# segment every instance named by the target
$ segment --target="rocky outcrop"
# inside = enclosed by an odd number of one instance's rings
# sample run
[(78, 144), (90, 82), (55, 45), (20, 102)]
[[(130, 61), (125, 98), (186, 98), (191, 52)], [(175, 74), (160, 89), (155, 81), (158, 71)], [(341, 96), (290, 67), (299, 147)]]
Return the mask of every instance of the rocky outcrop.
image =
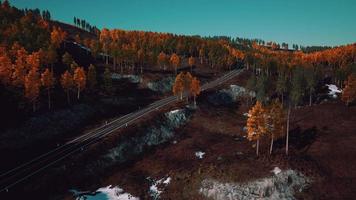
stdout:
[(141, 81), (141, 80), (140, 76), (134, 75), (122, 75), (115, 73), (112, 74), (112, 79), (116, 80), (127, 79), (132, 83), (140, 83)]
[(153, 81), (147, 83), (147, 87), (152, 90), (156, 92), (165, 93), (171, 91), (173, 86), (174, 81), (174, 77), (167, 77), (159, 80)]
[(128, 137), (121, 140), (116, 147), (110, 150), (104, 157), (105, 163), (123, 162), (141, 153), (147, 148), (166, 142), (174, 136), (174, 129), (179, 127), (186, 123), (190, 115), (191, 110), (185, 109), (180, 109), (165, 113), (162, 119), (158, 120), (152, 125), (146, 128), (142, 131), (143, 133), (133, 137)]
[(236, 85), (229, 85), (231, 86), (227, 89), (223, 89), (213, 94), (208, 97), (208, 101), (214, 105), (228, 105), (233, 103), (237, 101), (239, 97), (245, 96), (247, 95), (248, 96), (255, 97), (255, 92), (250, 92), (248, 91), (243, 87)]
[(244, 183), (222, 183), (216, 180), (208, 179), (203, 180), (201, 185), (200, 192), (205, 196), (212, 199), (217, 200), (248, 200), (253, 199), (276, 200), (295, 199), (294, 195), (296, 191), (301, 192), (309, 184), (310, 180), (302, 174), (296, 171), (292, 170), (285, 170), (274, 174), (273, 176), (252, 181)]

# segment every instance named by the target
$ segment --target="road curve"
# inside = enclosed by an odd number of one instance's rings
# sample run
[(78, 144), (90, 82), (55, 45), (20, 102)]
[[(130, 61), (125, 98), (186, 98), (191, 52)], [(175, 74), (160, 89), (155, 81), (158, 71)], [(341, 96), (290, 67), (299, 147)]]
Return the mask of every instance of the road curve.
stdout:
[[(83, 150), (90, 145), (96, 143), (115, 131), (123, 127), (125, 127), (133, 123), (140, 118), (165, 106), (173, 103), (177, 101), (177, 96), (171, 96), (157, 101), (140, 110), (128, 114), (113, 120), (110, 122), (93, 130), (67, 142), (61, 146), (58, 147), (33, 159), (6, 172), (0, 174), (0, 193), (6, 192), (11, 188), (20, 183), (70, 156), (75, 153)], [(229, 72), (217, 79), (203, 85), (200, 90), (204, 91), (213, 88), (225, 82), (238, 75), (244, 69), (237, 69)]]

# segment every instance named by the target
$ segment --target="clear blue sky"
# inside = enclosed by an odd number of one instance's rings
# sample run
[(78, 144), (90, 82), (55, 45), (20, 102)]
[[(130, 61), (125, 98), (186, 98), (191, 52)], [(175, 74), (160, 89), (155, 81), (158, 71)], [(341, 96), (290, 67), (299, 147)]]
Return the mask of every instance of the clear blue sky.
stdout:
[(52, 18), (69, 23), (73, 23), (73, 16), (85, 19), (100, 28), (104, 27), (131, 30), (138, 30), (164, 32), (168, 32), (180, 34), (209, 36), (218, 35), (236, 36), (250, 38), (259, 38), (269, 41), (285, 42), (306, 45), (338, 45), (356, 42), (356, 0), (10, 0), (10, 3), (20, 8), (34, 8), (47, 9), (52, 13)]

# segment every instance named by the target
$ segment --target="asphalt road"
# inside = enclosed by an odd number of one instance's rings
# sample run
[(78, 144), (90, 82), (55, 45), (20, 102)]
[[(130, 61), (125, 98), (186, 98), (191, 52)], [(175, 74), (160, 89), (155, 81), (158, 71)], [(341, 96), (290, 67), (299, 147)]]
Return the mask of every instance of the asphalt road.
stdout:
[[(98, 142), (105, 137), (111, 134), (121, 128), (126, 127), (132, 124), (140, 118), (145, 116), (167, 105), (172, 104), (177, 101), (177, 96), (171, 96), (157, 101), (142, 109), (128, 114), (114, 120), (104, 125), (67, 142), (60, 146), (31, 160), (8, 171), (0, 174), (0, 193), (4, 192), (8, 192), (11, 188), (59, 162), (75, 153), (81, 152), (90, 145)], [(200, 90), (204, 91), (213, 88), (225, 82), (238, 75), (243, 69), (237, 69), (229, 72), (217, 79), (203, 85)]]

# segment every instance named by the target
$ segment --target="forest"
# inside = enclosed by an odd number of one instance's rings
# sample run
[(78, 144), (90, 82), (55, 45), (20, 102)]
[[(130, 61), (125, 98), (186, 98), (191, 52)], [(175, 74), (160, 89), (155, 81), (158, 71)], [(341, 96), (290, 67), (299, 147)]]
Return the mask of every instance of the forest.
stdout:
[[(254, 146), (246, 145), (249, 149), (255, 149), (251, 157), (256, 155), (258, 162), (270, 162), (278, 155), (299, 157), (295, 153), (295, 116), (299, 116), (302, 109), (313, 109), (327, 101), (323, 96), (326, 84), (330, 84), (340, 89), (340, 101), (344, 109), (350, 111), (356, 104), (356, 43), (337, 46), (306, 46), (298, 44), (279, 43), (260, 39), (251, 39), (238, 37), (218, 36), (181, 35), (170, 33), (143, 31), (131, 31), (119, 29), (98, 28), (80, 16), (73, 17), (73, 25), (53, 20), (48, 10), (30, 9), (18, 9), (5, 0), (0, 3), (0, 111), (0, 117), (3, 121), (0, 126), (0, 131), (6, 132), (29, 120), (53, 115), (62, 111), (67, 111), (85, 105), (93, 109), (94, 114), (104, 99), (111, 102), (110, 106), (120, 104), (116, 109), (124, 110), (126, 105), (122, 105), (121, 98), (129, 90), (137, 96), (146, 96), (151, 99), (138, 100), (127, 98), (132, 107), (141, 109), (161, 97), (166, 97), (171, 94), (176, 97), (178, 106), (188, 103), (203, 117), (209, 111), (211, 104), (207, 103), (212, 92), (202, 92), (203, 85), (226, 73), (241, 69), (243, 78), (237, 82), (245, 87), (246, 91), (237, 104), (226, 108), (214, 107), (218, 113), (232, 113), (241, 112), (240, 107), (245, 108), (246, 118), (242, 124), (246, 130), (245, 137)], [(167, 78), (172, 78), (172, 84), (168, 93), (148, 92), (141, 85), (133, 89), (132, 85), (115, 80), (114, 76), (140, 77), (139, 83), (149, 81)], [(106, 117), (100, 123), (108, 124)], [(110, 112), (111, 107), (101, 113)], [(206, 122), (208, 127), (214, 122)], [(209, 110), (204, 114), (203, 109)], [(200, 175), (200, 166), (197, 173)]]

